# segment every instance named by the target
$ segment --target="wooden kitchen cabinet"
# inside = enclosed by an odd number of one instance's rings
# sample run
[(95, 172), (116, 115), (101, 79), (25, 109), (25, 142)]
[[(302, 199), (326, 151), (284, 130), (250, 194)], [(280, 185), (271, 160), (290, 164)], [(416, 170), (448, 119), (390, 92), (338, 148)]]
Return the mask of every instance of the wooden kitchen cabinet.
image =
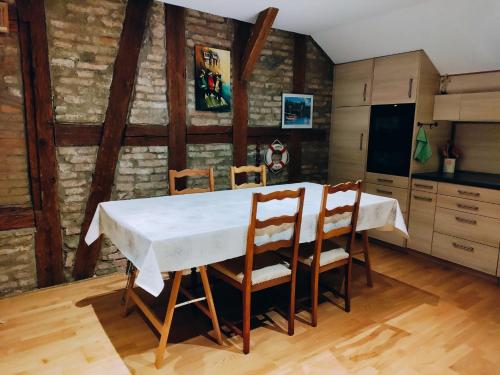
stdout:
[(349, 63), (335, 65), (334, 80), (335, 78), (334, 89), (334, 102), (336, 107), (362, 106), (371, 104), (371, 97), (373, 73), (373, 59), (366, 60)]
[(364, 179), (365, 168), (370, 116), (370, 106), (360, 106), (358, 107), (348, 107), (336, 108), (333, 113), (332, 128), (330, 134), (329, 180), (333, 184), (348, 181), (354, 181), (360, 179)]
[(496, 122), (500, 121), (500, 92), (489, 92), (485, 93), (481, 93), (465, 94), (461, 96), (460, 109), (460, 121), (473, 121)]
[(407, 243), (407, 247), (417, 251), (429, 254), (431, 253), (434, 227), (434, 221), (436, 206), (436, 194), (417, 190), (412, 190), (410, 201), (409, 225), (408, 229), (409, 237)]
[(434, 101), (434, 108), (433, 119), (435, 120), (460, 121), (460, 110), (461, 94), (454, 94), (452, 95), (436, 95)]
[(377, 58), (375, 59), (372, 95), (372, 105), (381, 104), (416, 103), (420, 58), (420, 51)]

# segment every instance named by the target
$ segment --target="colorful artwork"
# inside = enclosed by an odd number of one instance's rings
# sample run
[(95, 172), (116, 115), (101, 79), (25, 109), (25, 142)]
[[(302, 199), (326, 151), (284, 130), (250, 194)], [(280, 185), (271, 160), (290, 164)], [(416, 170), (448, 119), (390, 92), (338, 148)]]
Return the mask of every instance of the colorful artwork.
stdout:
[(231, 101), (232, 97), (230, 76), (231, 72), (230, 61), (230, 51), (212, 48), (199, 45), (195, 45), (195, 97), (196, 101), (195, 108), (199, 111), (228, 112), (231, 110)]
[(312, 128), (313, 102), (313, 95), (283, 93), (282, 98), (282, 128)]

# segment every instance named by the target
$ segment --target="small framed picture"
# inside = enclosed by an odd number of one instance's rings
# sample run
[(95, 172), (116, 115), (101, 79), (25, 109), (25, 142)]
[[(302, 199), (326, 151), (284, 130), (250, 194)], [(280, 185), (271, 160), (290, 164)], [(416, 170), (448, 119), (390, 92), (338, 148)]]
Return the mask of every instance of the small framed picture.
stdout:
[(0, 32), (3, 33), (8, 33), (9, 31), (9, 26), (8, 3), (2, 3), (4, 2), (0, 3)]
[(313, 95), (304, 94), (282, 93), (282, 128), (288, 129), (295, 128), (312, 128), (313, 114)]

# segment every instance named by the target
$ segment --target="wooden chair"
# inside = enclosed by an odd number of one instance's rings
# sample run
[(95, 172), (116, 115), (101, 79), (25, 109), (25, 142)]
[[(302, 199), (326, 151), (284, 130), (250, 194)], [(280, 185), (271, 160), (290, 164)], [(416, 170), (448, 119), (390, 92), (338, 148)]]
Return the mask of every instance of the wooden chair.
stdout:
[[(214, 180), (213, 167), (208, 169), (186, 169), (179, 171), (173, 170), (169, 170), (169, 180), (170, 194), (173, 195), (187, 194), (208, 192), (212, 192), (215, 190), (214, 185)], [(176, 179), (180, 178), (189, 177), (204, 177), (204, 176), (208, 177), (209, 186), (206, 188), (188, 188), (177, 190), (176, 185)]]
[[(236, 167), (232, 166), (230, 169), (231, 189), (237, 189), (257, 187), (261, 187), (266, 186), (266, 168), (264, 164), (260, 166), (246, 166)], [(236, 183), (236, 179), (235, 175), (239, 173), (258, 173), (260, 176), (260, 183), (245, 183), (238, 185)]]
[[(346, 312), (350, 311), (351, 278), (352, 258), (351, 248), (355, 239), (357, 221), (362, 189), (362, 182), (358, 181), (355, 183), (350, 182), (338, 184), (334, 186), (326, 185), (323, 188), (322, 200), (318, 217), (316, 240), (313, 248), (306, 246), (302, 247), (299, 252), (298, 261), (299, 267), (311, 271), (311, 304), (312, 326), (317, 326), (317, 317), (319, 286), (319, 274), (338, 268), (344, 268), (344, 299)], [(329, 195), (348, 191), (355, 191), (355, 196), (352, 205), (346, 205), (328, 209), (327, 204)], [(332, 242), (327, 241), (328, 250), (324, 250), (325, 240), (339, 237), (345, 235), (349, 235), (347, 242), (346, 249), (339, 247)], [(328, 223), (330, 217), (333, 221)]]
[[(243, 337), (243, 352), (248, 355), (250, 348), (251, 293), (286, 283), (290, 283), (290, 295), (288, 325), (288, 334), (293, 336), (294, 330), (296, 277), (297, 261), (302, 213), (305, 191), (304, 187), (294, 191), (280, 191), (267, 194), (253, 193), (251, 217), (247, 235), (246, 256), (210, 265), (209, 269), (215, 276), (242, 291), (243, 303), (243, 331), (232, 324), (229, 325), (235, 332)], [(269, 202), (275, 200), (282, 200), (286, 198), (297, 199), (297, 208), (295, 214), (272, 217), (265, 220), (257, 220), (257, 214), (258, 203)], [(272, 239), (276, 235), (264, 236), (271, 241), (264, 243), (260, 237), (270, 226), (286, 225), (288, 230), (293, 229), (290, 239)], [(286, 247), (291, 253), (291, 264), (284, 264), (283, 260), (275, 251)]]

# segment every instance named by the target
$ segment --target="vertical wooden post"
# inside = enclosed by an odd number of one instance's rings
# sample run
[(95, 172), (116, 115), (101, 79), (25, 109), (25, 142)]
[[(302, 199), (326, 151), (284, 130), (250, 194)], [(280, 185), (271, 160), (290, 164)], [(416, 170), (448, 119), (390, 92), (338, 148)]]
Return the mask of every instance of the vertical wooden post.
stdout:
[[(294, 41), (293, 79), (293, 89), (294, 93), (303, 94), (305, 91), (305, 79), (306, 67), (307, 51), (306, 36), (302, 34), (295, 34)], [(302, 162), (301, 157), (301, 144), (299, 135), (296, 130), (292, 129), (291, 134), (289, 148), (290, 153), (289, 176), (290, 182), (299, 182), (301, 178), (301, 166)]]
[(17, 3), (19, 12), (22, 71), (26, 107), (25, 111), (28, 137), (28, 148), (32, 194), (37, 232), (35, 238), (35, 249), (38, 283), (40, 287), (58, 284), (64, 281), (62, 258), (62, 240), (59, 207), (57, 161), (54, 137), (53, 111), (52, 109), (50, 71), (46, 28), (45, 5), (43, 0), (32, 1), (28, 0), (19, 0)]
[[(248, 107), (247, 83), (241, 78), (242, 60), (245, 49), (250, 33), (250, 24), (243, 22), (235, 21), (235, 34), (232, 48), (233, 82), (233, 165), (239, 167), (247, 164)], [(240, 184), (246, 181), (246, 176), (240, 174), (236, 176), (236, 183)]]
[(110, 90), (110, 96), (104, 124), (88, 201), (86, 206), (85, 215), (83, 220), (73, 276), (78, 280), (93, 275), (100, 249), (100, 240), (95, 241), (92, 245), (86, 246), (85, 237), (96, 209), (99, 203), (110, 199), (119, 153), (124, 135), (129, 107), (136, 76), (138, 60), (146, 24), (147, 13), (152, 0), (128, 0), (120, 42), (114, 66), (114, 70)]
[[(166, 66), (167, 88), (167, 96), (169, 116), (168, 159), (168, 169), (181, 170), (186, 168), (187, 161), (186, 109), (186, 61), (185, 20), (185, 8), (168, 4), (165, 4), (166, 50), (167, 62)], [(180, 186), (181, 190), (185, 186)], [(185, 181), (179, 181), (181, 184)]]

